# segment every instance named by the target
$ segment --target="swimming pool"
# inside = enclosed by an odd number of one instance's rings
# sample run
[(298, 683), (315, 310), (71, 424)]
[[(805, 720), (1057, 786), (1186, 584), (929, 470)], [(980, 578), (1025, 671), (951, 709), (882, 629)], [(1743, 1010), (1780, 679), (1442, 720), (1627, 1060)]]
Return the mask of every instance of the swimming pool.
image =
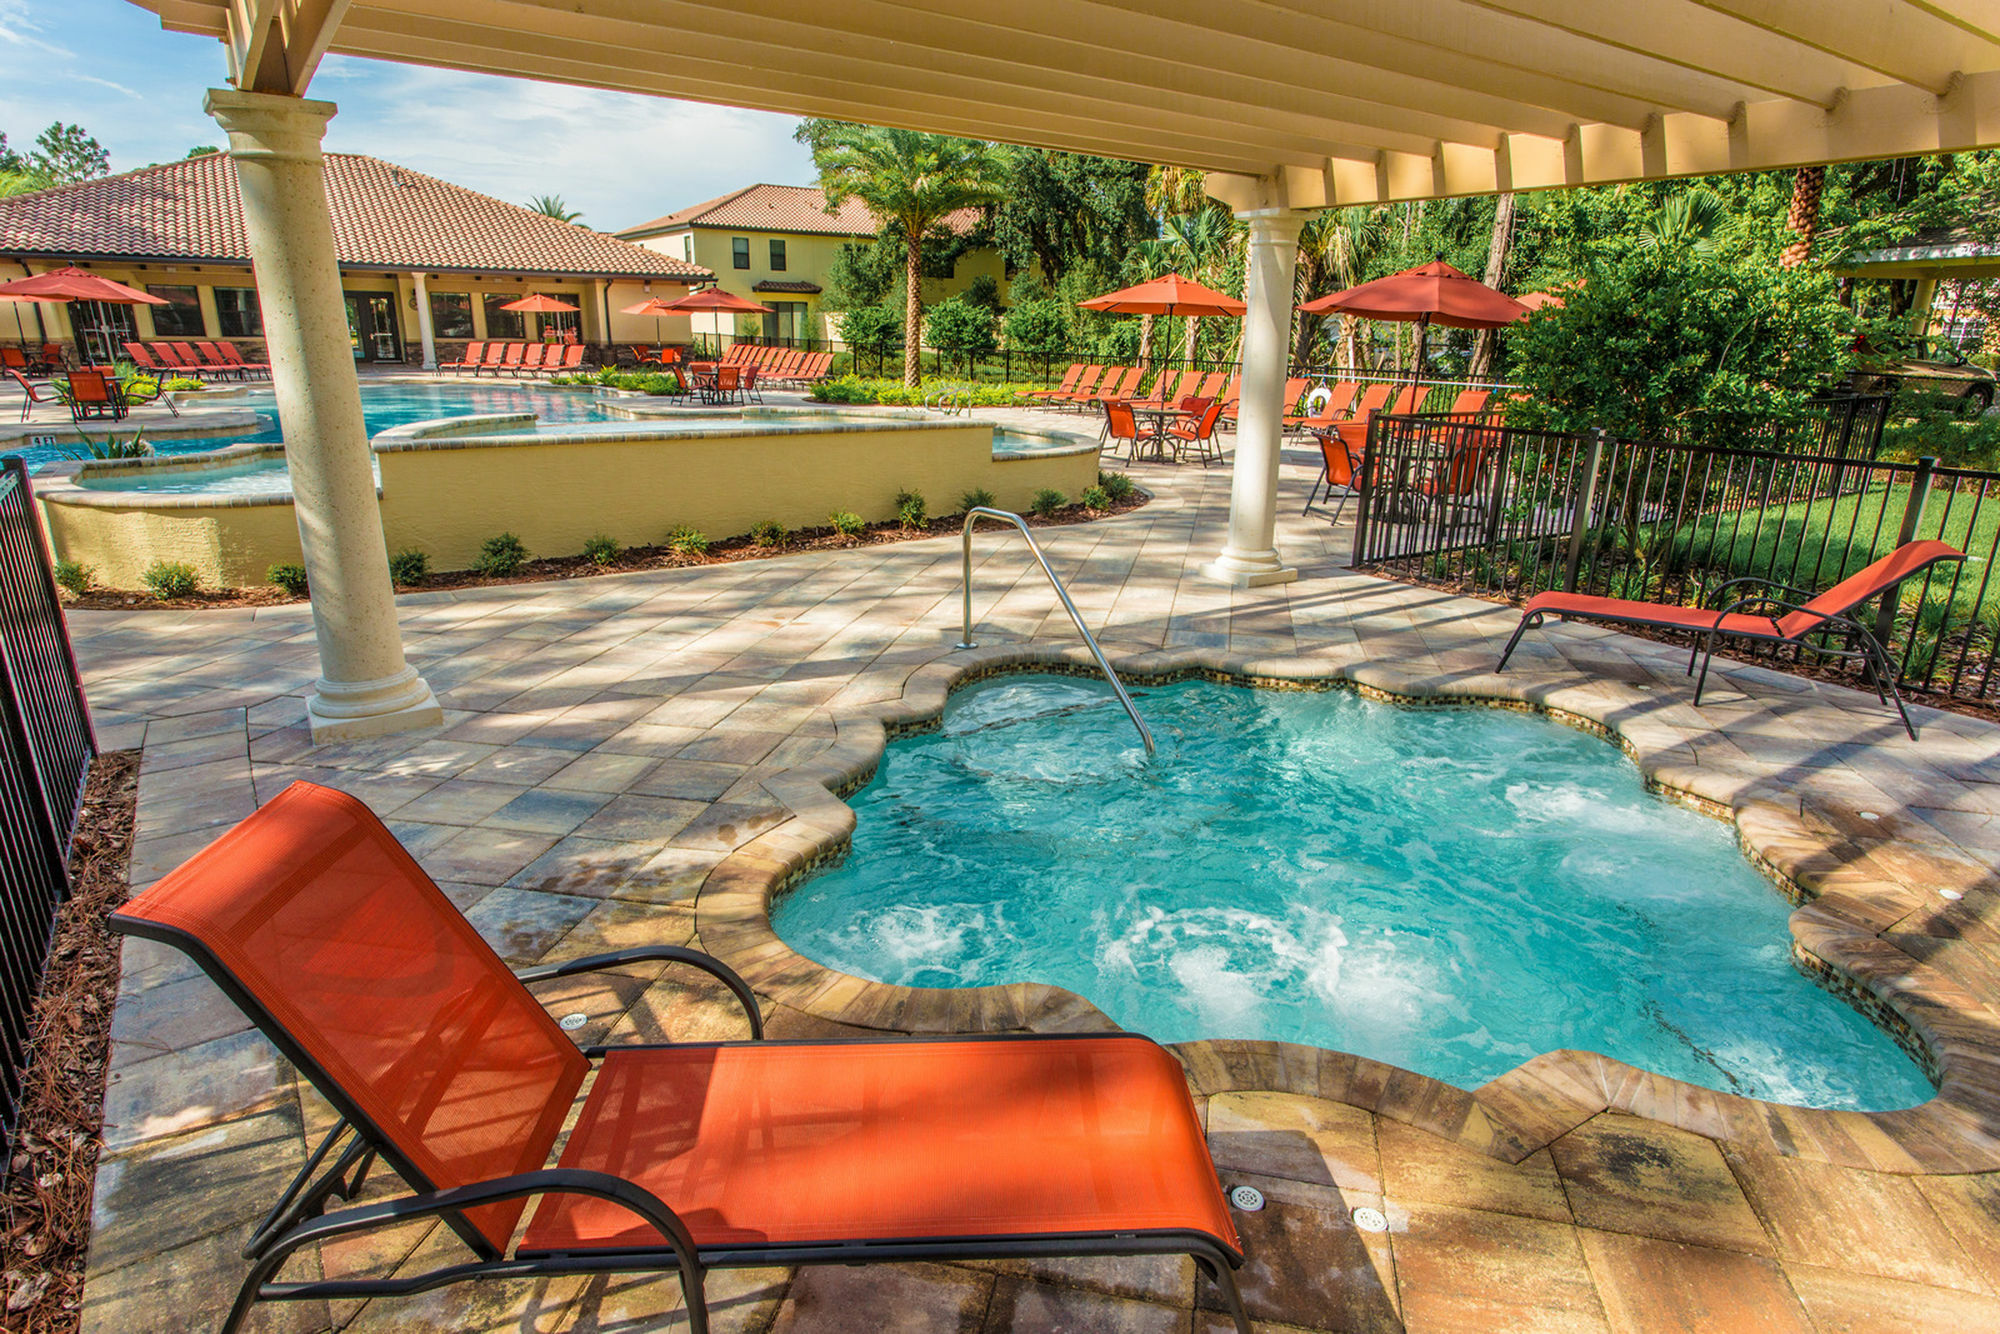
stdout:
[(944, 988), (1036, 980), (1076, 990), (1124, 1026), (1166, 1041), (1235, 1037), (1299, 1042), (1358, 1053), (1471, 1089), (1551, 1049), (1587, 1049), (1708, 1088), (1812, 1106), (1881, 1110), (1928, 1101), (1933, 1088), (1891, 1038), (1792, 966), (1785, 899), (1741, 858), (1725, 825), (1645, 792), (1636, 769), (1613, 745), (1532, 715), (1475, 707), (1407, 707), (1376, 703), (1347, 691), (1265, 691), (1193, 681), (1140, 691), (1139, 705), (1161, 744), (1151, 764), (1101, 682), (1018, 675), (977, 684), (953, 697), (940, 730), (892, 741), (873, 780), (850, 799), (859, 816), (850, 857), (774, 904), (773, 926), (795, 949), (836, 969), (887, 982)]

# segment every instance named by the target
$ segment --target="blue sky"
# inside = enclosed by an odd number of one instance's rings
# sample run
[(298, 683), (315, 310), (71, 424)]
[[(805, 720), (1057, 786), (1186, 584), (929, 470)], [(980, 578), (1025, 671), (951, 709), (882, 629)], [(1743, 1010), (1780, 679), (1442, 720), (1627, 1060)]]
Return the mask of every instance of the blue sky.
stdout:
[[(790, 140), (793, 119), (764, 113), (332, 56), (321, 66), (310, 95), (340, 104), (325, 141), (328, 150), (372, 154), (520, 204), (543, 192), (560, 194), (592, 226), (613, 231), (757, 181), (810, 185), (814, 177), (808, 153)], [(200, 110), (203, 90), (223, 83), (227, 65), (219, 42), (161, 30), (155, 15), (123, 0), (0, 0), (0, 128), (14, 148), (26, 148), (52, 120), (81, 124), (109, 150), (114, 172), (180, 157), (197, 144), (221, 144), (221, 132)]]

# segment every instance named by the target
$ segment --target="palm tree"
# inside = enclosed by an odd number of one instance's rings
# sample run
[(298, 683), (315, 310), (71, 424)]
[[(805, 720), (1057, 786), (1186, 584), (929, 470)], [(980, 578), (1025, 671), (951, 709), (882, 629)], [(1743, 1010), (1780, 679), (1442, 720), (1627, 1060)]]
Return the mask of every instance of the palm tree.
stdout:
[[(1170, 214), (1162, 220), (1161, 244), (1182, 276), (1210, 287), (1217, 285), (1226, 264), (1235, 224), (1227, 210), (1218, 205), (1202, 207), (1193, 212)], [(1183, 358), (1186, 364), (1193, 365), (1199, 318), (1185, 316)]]
[(1644, 251), (1665, 250), (1683, 250), (1696, 254), (1711, 253), (1715, 247), (1714, 235), (1729, 219), (1728, 205), (1718, 194), (1704, 187), (1696, 187), (1676, 193), (1667, 199), (1654, 217), (1640, 224), (1636, 239), (1637, 248)]
[[(1303, 301), (1355, 286), (1366, 280), (1372, 265), (1392, 240), (1392, 217), (1390, 209), (1379, 205), (1360, 205), (1328, 210), (1313, 217), (1302, 232), (1299, 297)], [(1337, 363), (1351, 369), (1361, 369), (1359, 319), (1345, 315), (1340, 317)], [(1302, 318), (1301, 348), (1308, 346), (1312, 329), (1305, 329)]]
[(1012, 152), (989, 143), (940, 135), (835, 122), (807, 122), (797, 136), (810, 145), (829, 213), (850, 198), (858, 200), (900, 238), (906, 251), (905, 384), (913, 386), (919, 382), (923, 308), (922, 285), (922, 237), (957, 211), (997, 203), (1006, 193), (1012, 174)]
[(1826, 177), (1826, 166), (1799, 167), (1794, 180), (1794, 187), (1787, 218), (1787, 228), (1798, 238), (1786, 246), (1780, 257), (1780, 267), (1794, 268), (1804, 264), (1811, 256), (1819, 228), (1822, 196)]
[[(1162, 239), (1153, 238), (1142, 241), (1135, 245), (1129, 255), (1128, 274), (1134, 282), (1143, 282), (1164, 276), (1173, 269), (1174, 260), (1173, 253)], [(1147, 313), (1140, 316), (1140, 363), (1143, 368), (1150, 368), (1152, 337), (1157, 316)]]
[(540, 195), (533, 198), (528, 207), (530, 211), (567, 223), (579, 224), (582, 216), (580, 212), (569, 209), (561, 195)]

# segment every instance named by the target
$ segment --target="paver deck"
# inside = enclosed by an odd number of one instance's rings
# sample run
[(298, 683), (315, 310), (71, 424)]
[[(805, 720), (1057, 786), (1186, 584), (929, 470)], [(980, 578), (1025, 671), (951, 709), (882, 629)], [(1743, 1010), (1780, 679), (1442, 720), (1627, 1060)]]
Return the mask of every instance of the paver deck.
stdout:
[[(1614, 735), (1654, 782), (1737, 822), (1745, 848), (1809, 902), (1794, 915), (1795, 951), (1920, 1044), (1943, 1078), (1938, 1099), (1889, 1115), (1801, 1111), (1695, 1089), (1586, 1053), (1550, 1053), (1472, 1093), (1343, 1053), (1248, 1041), (1180, 1046), (1225, 1183), (1259, 1185), (1268, 1207), (1242, 1216), (1246, 1295), (1261, 1330), (1964, 1330), (2000, 1329), (2000, 727), (1922, 709), (1916, 745), (1872, 696), (1730, 663), (1700, 709), (1689, 706), (1683, 653), (1600, 629), (1561, 626), (1528, 639), (1504, 678), (1490, 672), (1515, 614), (1344, 569), (1345, 532), (1298, 514), (1314, 467), (1300, 451), (1284, 469), (1280, 547), (1302, 572), (1297, 584), (1245, 592), (1201, 579), (1227, 517), (1228, 471), (1137, 466), (1154, 503), (1117, 518), (1041, 534), (1121, 671), (1157, 677), (1193, 671), (1285, 680), (1342, 680), (1391, 695), (1476, 697), (1541, 708)], [(1065, 618), (1014, 538), (983, 538), (976, 578), (982, 649), (957, 653), (958, 544), (946, 539), (704, 568), (401, 598), (409, 654), (446, 705), (442, 729), (315, 749), (302, 723), (315, 657), (307, 611), (76, 613), (71, 621), (106, 747), (143, 746), (134, 886), (147, 885), (295, 778), (353, 791), (381, 813), (504, 956), (523, 964), (644, 942), (700, 943), (752, 979), (776, 1035), (1105, 1027), (1109, 1021), (1081, 998), (1043, 985), (924, 992), (845, 979), (795, 955), (768, 931), (767, 898), (846, 839), (853, 816), (836, 796), (872, 769), (887, 730), (935, 716), (956, 680), (1023, 662), (1083, 662)], [(330, 1114), (206, 981), (168, 950), (127, 942), (85, 1315), (94, 1332), (210, 1326), (243, 1273), (237, 1248)], [(1219, 1331), (1227, 1326), (1182, 1261), (1058, 1261), (716, 1274), (709, 1295), (724, 1330)], [(264, 1308), (257, 1329), (600, 1331), (684, 1328), (674, 1280), (619, 1277), (462, 1286), (397, 1301)], [(741, 1018), (698, 978), (648, 966), (536, 988), (557, 1013), (587, 1013), (581, 1040), (740, 1037)], [(452, 1247), (436, 1230), (415, 1229), (317, 1257), (326, 1274), (432, 1265)], [(1359, 1231), (1350, 1214), (1365, 1204), (1387, 1215), (1386, 1233)]]

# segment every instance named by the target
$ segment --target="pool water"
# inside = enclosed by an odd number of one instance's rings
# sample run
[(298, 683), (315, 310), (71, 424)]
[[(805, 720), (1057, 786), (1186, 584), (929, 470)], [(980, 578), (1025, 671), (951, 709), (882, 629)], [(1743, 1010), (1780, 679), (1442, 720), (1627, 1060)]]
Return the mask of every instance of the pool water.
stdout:
[(1471, 1089), (1551, 1049), (1586, 1049), (1705, 1087), (1809, 1106), (1883, 1110), (1928, 1101), (1933, 1088), (1891, 1038), (1791, 964), (1786, 900), (1741, 858), (1725, 825), (1645, 792), (1637, 770), (1612, 744), (1528, 714), (1474, 707), (1396, 707), (1343, 691), (1278, 693), (1194, 681), (1138, 692), (1137, 703), (1161, 743), (1152, 762), (1102, 682), (1014, 675), (954, 695), (940, 730), (893, 741), (872, 781), (851, 799), (859, 817), (850, 857), (776, 903), (775, 930), (805, 955), (860, 977), (933, 988), (1043, 980), (1083, 994), (1123, 1026), (1165, 1041), (1234, 1037), (1298, 1042), (1358, 1053)]

